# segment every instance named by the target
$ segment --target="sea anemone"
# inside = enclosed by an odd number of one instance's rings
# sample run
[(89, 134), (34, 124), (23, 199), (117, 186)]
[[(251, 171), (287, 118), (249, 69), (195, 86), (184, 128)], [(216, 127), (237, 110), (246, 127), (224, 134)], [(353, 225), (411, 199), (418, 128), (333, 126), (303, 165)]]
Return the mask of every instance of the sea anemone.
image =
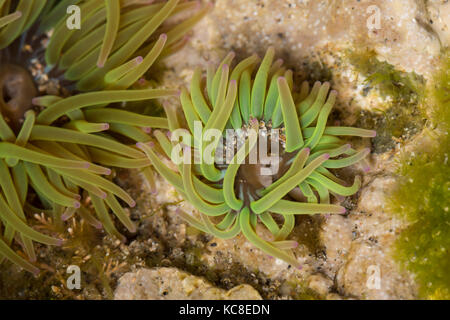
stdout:
[[(62, 245), (63, 241), (38, 232), (28, 225), (27, 216), (42, 212), (52, 216), (54, 223), (58, 224), (78, 214), (88, 223), (97, 228), (104, 227), (106, 231), (124, 241), (109, 215), (110, 210), (131, 233), (137, 229), (129, 218), (120, 201), (134, 207), (135, 201), (108, 177), (113, 167), (139, 169), (152, 183), (153, 173), (149, 159), (135, 146), (136, 142), (151, 142), (150, 129), (168, 129), (167, 119), (151, 115), (155, 110), (155, 104), (151, 100), (176, 95), (178, 90), (152, 89), (144, 77), (156, 59), (174, 52), (186, 42), (186, 32), (209, 10), (207, 5), (190, 18), (173, 26), (162, 24), (170, 17), (177, 13), (198, 7), (198, 1), (180, 3), (176, 0), (153, 4), (149, 1), (135, 0), (120, 0), (51, 1), (27, 0), (23, 1), (0, 1), (3, 16), (1, 22), (0, 45), (6, 49), (2, 52), (0, 86), (2, 93), (0, 101), (0, 225), (4, 230), (0, 243), (0, 259), (5, 258), (33, 273), (40, 271), (31, 262), (36, 261), (33, 241), (49, 245)], [(40, 96), (29, 69), (29, 57), (21, 56), (26, 39), (42, 39), (49, 30), (50, 39), (45, 54), (47, 74), (68, 70), (59, 78), (63, 84), (74, 80), (76, 88), (67, 87), (72, 96), (66, 97), (51, 95)], [(66, 8), (79, 3), (82, 13), (81, 30), (67, 30), (66, 25)], [(26, 257), (18, 254), (11, 248), (14, 240), (23, 247)], [(35, 25), (32, 32), (25, 33), (39, 16), (39, 26)], [(136, 90), (129, 89), (138, 79), (140, 84)], [(18, 47), (18, 57), (11, 53), (13, 47)], [(86, 207), (92, 203), (96, 216)], [(33, 58), (40, 60), (39, 56), (33, 53)], [(77, 91), (91, 91), (82, 94)], [(15, 12), (9, 16), (10, 9)]]
[[(180, 194), (200, 212), (201, 220), (180, 210), (181, 217), (200, 230), (220, 238), (229, 239), (241, 233), (253, 244), (268, 254), (283, 260), (295, 266), (300, 266), (291, 249), (297, 246), (297, 241), (286, 240), (294, 227), (296, 214), (341, 214), (346, 211), (344, 207), (331, 203), (331, 194), (338, 200), (356, 193), (360, 187), (360, 178), (356, 177), (353, 184), (349, 186), (333, 174), (332, 170), (347, 167), (363, 160), (371, 151), (367, 148), (357, 152), (339, 136), (375, 137), (375, 131), (349, 127), (327, 126), (327, 120), (336, 99), (337, 91), (330, 91), (329, 83), (316, 82), (310, 91), (308, 82), (303, 83), (299, 93), (293, 93), (292, 71), (283, 68), (281, 59), (274, 62), (274, 48), (269, 48), (258, 70), (252, 75), (259, 58), (254, 55), (242, 61), (233, 70), (229, 67), (235, 54), (230, 53), (215, 71), (213, 66), (208, 67), (205, 85), (202, 81), (202, 73), (200, 69), (195, 70), (189, 91), (183, 88), (180, 96), (182, 115), (170, 106), (166, 107), (171, 139), (161, 131), (154, 131), (155, 139), (178, 170), (173, 170), (166, 166), (150, 144), (141, 143), (137, 144), (147, 155), (158, 172), (173, 185)], [(231, 152), (231, 160), (226, 163), (217, 160), (217, 153), (225, 154), (219, 140), (208, 137), (208, 129), (216, 130), (221, 136), (226, 136), (229, 128), (241, 133), (241, 144), (235, 139), (225, 147), (225, 153)], [(251, 155), (256, 146), (266, 146), (270, 155), (276, 157), (279, 169), (262, 175), (267, 163), (264, 155), (258, 154), (255, 162), (250, 161)], [(274, 236), (269, 242), (259, 236), (256, 228), (259, 223)], [(189, 134), (182, 144), (178, 143), (178, 139), (184, 132)], [(204, 127), (200, 135), (196, 133), (196, 123)], [(205, 154), (213, 157), (214, 161), (205, 161)], [(269, 136), (270, 146), (263, 138)], [(173, 159), (179, 154), (182, 159)]]
[[(46, 96), (33, 99), (34, 104), (46, 107), (37, 117), (34, 110), (14, 109), (24, 113), (24, 121), (17, 123), (4, 116), (10, 109), (11, 104), (4, 101), (0, 104), (2, 113), (0, 120), (0, 185), (4, 195), (0, 197), (1, 219), (5, 229), (5, 243), (0, 243), (0, 254), (30, 271), (37, 272), (35, 268), (16, 254), (9, 247), (16, 231), (20, 234), (23, 246), (29, 258), (35, 260), (32, 241), (53, 245), (61, 245), (61, 240), (48, 237), (35, 231), (26, 224), (25, 213), (45, 212), (51, 214), (55, 221), (68, 220), (76, 211), (89, 223), (99, 228), (103, 225), (108, 232), (123, 240), (108, 214), (109, 207), (119, 219), (131, 232), (135, 232), (135, 227), (116, 198), (119, 198), (132, 207), (136, 204), (128, 194), (108, 179), (102, 177), (111, 173), (111, 169), (100, 165), (149, 170), (150, 163), (141, 151), (120, 141), (118, 135), (107, 134), (106, 130), (141, 141), (151, 141), (150, 137), (137, 127), (167, 128), (167, 119), (145, 116), (122, 110), (105, 107), (83, 113), (79, 109), (95, 105), (118, 102), (153, 99), (175, 94), (174, 90), (147, 89), (143, 90), (124, 91), (118, 90), (87, 93), (65, 98)], [(88, 195), (97, 213), (98, 221), (80, 205), (84, 195)], [(20, 127), (16, 133), (11, 127)], [(54, 125), (57, 119), (59, 125)], [(15, 119), (21, 119), (18, 115)]]

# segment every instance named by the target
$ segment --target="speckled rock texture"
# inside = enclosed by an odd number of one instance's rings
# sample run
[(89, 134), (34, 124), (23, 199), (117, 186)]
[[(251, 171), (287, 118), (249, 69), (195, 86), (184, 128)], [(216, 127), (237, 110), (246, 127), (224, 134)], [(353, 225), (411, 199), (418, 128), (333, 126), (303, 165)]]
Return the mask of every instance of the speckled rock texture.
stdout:
[(429, 21), (431, 27), (437, 35), (441, 42), (443, 46), (448, 46), (450, 43), (450, 2), (446, 0), (428, 0), (427, 3), (427, 10)]
[(115, 292), (115, 299), (122, 300), (219, 300), (261, 300), (259, 293), (249, 285), (240, 285), (227, 291), (215, 287), (202, 278), (194, 276), (174, 268), (156, 268), (154, 269), (141, 269), (134, 273), (126, 273), (120, 280), (117, 288)]
[[(204, 58), (215, 62), (222, 57), (224, 52), (232, 50), (245, 55), (256, 52), (262, 55), (270, 44), (275, 46), (280, 57), (293, 64), (289, 65), (297, 70), (318, 56), (328, 51), (337, 51), (347, 47), (364, 47), (375, 50), (380, 58), (384, 59), (402, 69), (426, 75), (433, 71), (440, 48), (449, 44), (448, 34), (449, 8), (448, 1), (398, 0), (394, 1), (378, 0), (353, 0), (345, 1), (323, 0), (285, 0), (281, 1), (267, 0), (250, 1), (232, 0), (216, 0), (214, 11), (196, 28), (196, 32), (189, 46)], [(176, 59), (179, 63), (188, 65), (202, 63), (203, 59)]]

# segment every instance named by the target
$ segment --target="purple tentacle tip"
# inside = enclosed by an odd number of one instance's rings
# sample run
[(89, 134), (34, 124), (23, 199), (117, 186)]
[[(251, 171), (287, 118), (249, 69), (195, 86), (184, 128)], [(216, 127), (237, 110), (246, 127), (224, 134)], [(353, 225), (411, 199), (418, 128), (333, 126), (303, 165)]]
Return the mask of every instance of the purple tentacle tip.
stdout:
[(151, 141), (150, 141), (146, 143), (138, 142), (136, 143), (136, 147), (138, 147), (139, 149), (143, 149), (146, 147), (144, 146), (153, 147), (155, 146), (155, 143)]
[(103, 226), (101, 222), (97, 222), (99, 223), (95, 223), (93, 226), (98, 230), (102, 230), (103, 228)]

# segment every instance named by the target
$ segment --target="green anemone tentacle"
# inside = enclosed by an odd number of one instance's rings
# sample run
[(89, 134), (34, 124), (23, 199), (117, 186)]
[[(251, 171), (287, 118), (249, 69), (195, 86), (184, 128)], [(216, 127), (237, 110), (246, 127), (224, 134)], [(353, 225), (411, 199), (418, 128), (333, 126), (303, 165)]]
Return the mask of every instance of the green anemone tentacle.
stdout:
[(279, 249), (271, 244), (271, 243), (260, 238), (255, 231), (252, 226), (250, 222), (250, 211), (248, 208), (244, 208), (240, 214), (240, 223), (242, 232), (249, 241), (262, 250), (270, 255), (271, 255), (287, 262), (291, 264), (295, 267), (299, 267), (299, 262), (289, 254), (284, 251)]

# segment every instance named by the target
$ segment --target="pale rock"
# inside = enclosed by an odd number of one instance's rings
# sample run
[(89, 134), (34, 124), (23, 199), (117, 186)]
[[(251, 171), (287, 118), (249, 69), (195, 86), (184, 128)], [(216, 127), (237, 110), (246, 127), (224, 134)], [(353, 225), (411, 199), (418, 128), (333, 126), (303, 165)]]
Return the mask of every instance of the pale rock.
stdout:
[(136, 272), (131, 273), (127, 273), (120, 278), (114, 297), (117, 300), (204, 300), (208, 299), (219, 300), (260, 300), (261, 297), (257, 291), (248, 285), (240, 285), (235, 287), (228, 291), (214, 286), (201, 277), (197, 277), (175, 268), (157, 268), (153, 269), (141, 269)]

